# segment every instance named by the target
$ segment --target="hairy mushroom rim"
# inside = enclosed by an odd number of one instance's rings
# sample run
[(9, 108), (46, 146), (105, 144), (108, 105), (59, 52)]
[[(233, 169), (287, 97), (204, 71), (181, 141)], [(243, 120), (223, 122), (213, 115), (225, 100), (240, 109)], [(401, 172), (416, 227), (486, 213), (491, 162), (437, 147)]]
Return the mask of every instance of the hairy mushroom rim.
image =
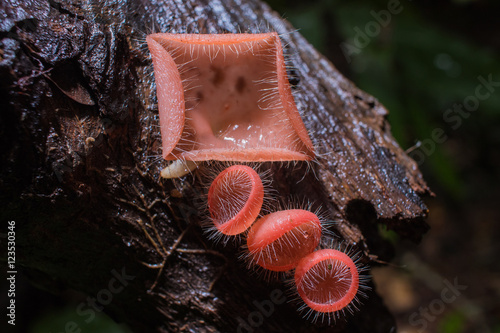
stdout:
[(295, 104), (287, 77), (281, 42), (277, 32), (258, 34), (179, 34), (161, 33), (148, 35), (147, 42), (152, 56), (156, 83), (163, 151), (163, 157), (167, 160), (178, 160), (200, 161), (211, 160), (248, 162), (310, 160), (314, 157), (313, 145)]

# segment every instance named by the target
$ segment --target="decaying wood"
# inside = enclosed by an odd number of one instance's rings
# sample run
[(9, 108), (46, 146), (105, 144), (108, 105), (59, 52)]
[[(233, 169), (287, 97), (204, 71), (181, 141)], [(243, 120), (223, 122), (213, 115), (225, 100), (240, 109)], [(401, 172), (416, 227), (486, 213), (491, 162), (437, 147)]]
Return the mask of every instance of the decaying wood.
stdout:
[(297, 305), (287, 292), (288, 302), (273, 305), (272, 311), (259, 310), (257, 303), (270, 300), (273, 290), (287, 291), (288, 287), (280, 281), (266, 281), (246, 268), (238, 258), (238, 244), (215, 244), (207, 239), (200, 226), (203, 186), (198, 173), (173, 181), (159, 179), (160, 170), (167, 164), (159, 158), (160, 141), (151, 61), (145, 43), (145, 34), (159, 31), (212, 33), (275, 30), (281, 34), (293, 67), (295, 98), (319, 152), (318, 161), (309, 167), (303, 164), (269, 165), (274, 188), (281, 197), (310, 202), (336, 223), (333, 229), (342, 240), (363, 252), (364, 262), (374, 265), (377, 261), (390, 259), (393, 249), (379, 234), (378, 225), (385, 225), (403, 237), (418, 240), (426, 230), (426, 208), (420, 197), (429, 191), (415, 163), (401, 149), (390, 134), (386, 109), (374, 98), (361, 91), (345, 78), (297, 32), (266, 5), (258, 0), (122, 1), (39, 0), (16, 5), (6, 1), (1, 5), (6, 14), (0, 23), (1, 127), (1, 154), (2, 220), (17, 220), (18, 266), (40, 286), (55, 291), (62, 287), (74, 288), (96, 298), (118, 271), (134, 277), (103, 308), (118, 321), (124, 321), (137, 332), (224, 332), (245, 331), (240, 320), (263, 320), (250, 329), (256, 332), (390, 332), (395, 322), (373, 289), (360, 311), (335, 325), (312, 324), (295, 311)]

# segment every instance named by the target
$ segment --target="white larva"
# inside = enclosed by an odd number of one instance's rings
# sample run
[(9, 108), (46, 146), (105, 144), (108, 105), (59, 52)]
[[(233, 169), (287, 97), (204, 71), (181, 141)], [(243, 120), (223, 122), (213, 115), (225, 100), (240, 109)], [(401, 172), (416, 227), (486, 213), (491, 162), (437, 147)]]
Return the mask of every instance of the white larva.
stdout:
[(187, 160), (175, 160), (161, 171), (161, 177), (167, 179), (178, 178), (186, 175), (194, 170), (198, 167), (198, 162), (191, 161)]

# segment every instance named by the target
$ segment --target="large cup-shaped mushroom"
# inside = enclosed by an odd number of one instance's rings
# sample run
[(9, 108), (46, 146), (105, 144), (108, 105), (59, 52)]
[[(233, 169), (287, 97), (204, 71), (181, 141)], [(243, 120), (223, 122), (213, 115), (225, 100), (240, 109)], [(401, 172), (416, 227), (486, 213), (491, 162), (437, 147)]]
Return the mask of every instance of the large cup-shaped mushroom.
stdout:
[(281, 42), (277, 32), (257, 34), (217, 34), (213, 35), (157, 33), (147, 36), (147, 42), (153, 59), (163, 148), (163, 157), (167, 160), (180, 160), (199, 161), (210, 160), (247, 162), (272, 161), (311, 160), (314, 155), (312, 143), (295, 104), (286, 71)]

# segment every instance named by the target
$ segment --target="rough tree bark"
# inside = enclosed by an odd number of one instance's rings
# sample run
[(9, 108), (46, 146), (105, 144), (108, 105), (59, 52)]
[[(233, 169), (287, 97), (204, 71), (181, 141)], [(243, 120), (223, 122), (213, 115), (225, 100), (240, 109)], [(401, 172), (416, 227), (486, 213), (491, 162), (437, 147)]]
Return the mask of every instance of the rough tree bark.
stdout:
[[(430, 193), (415, 163), (406, 155), (391, 136), (385, 108), (373, 97), (361, 91), (345, 78), (297, 32), (260, 0), (178, 0), (96, 1), (62, 0), (17, 2), (10, 0), (1, 5), (4, 12), (0, 22), (1, 128), (1, 215), (3, 221), (17, 220), (18, 267), (37, 284), (46, 289), (72, 288), (94, 296), (107, 287), (115, 271), (135, 277), (104, 308), (116, 321), (125, 321), (135, 332), (235, 332), (241, 319), (258, 309), (253, 301), (269, 300), (274, 289), (288, 290), (281, 281), (268, 282), (250, 272), (238, 258), (239, 246), (214, 244), (206, 239), (198, 223), (202, 215), (196, 202), (204, 189), (196, 174), (172, 181), (159, 179), (160, 169), (167, 164), (158, 158), (160, 141), (151, 61), (145, 43), (145, 34), (155, 31), (218, 33), (271, 29), (279, 32), (286, 45), (285, 50), (292, 62), (297, 103), (319, 152), (318, 162), (309, 170), (306, 165), (270, 165), (275, 188), (281, 196), (312, 202), (338, 223), (333, 228), (340, 238), (362, 251), (364, 262), (373, 265), (391, 258), (394, 249), (378, 234), (378, 225), (385, 225), (402, 236), (418, 241), (427, 229), (424, 219), (427, 212), (421, 196)], [(276, 305), (254, 332), (390, 332), (395, 322), (373, 289), (360, 311), (335, 325), (313, 324), (299, 314), (293, 301)], [(2, 262), (7, 257), (2, 247)]]

